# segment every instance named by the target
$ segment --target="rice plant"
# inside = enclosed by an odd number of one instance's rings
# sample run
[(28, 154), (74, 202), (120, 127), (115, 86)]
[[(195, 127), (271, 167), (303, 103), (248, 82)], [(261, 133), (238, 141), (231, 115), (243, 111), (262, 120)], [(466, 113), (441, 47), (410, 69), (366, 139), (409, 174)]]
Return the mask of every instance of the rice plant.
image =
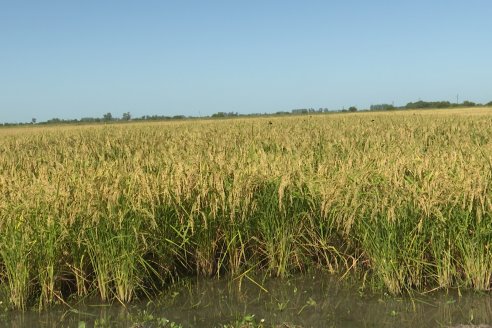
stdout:
[(187, 275), (240, 277), (251, 270), (281, 277), (315, 266), (336, 273), (359, 272), (393, 294), (415, 290), (424, 291), (459, 286), (479, 290), (490, 290), (492, 275), (491, 224), (492, 130), (492, 112), (487, 108), (441, 111), (411, 111), (260, 118), (56, 127), (0, 128), (0, 281), (9, 293), (11, 307), (23, 309), (37, 303), (41, 308), (74, 296), (98, 295), (102, 300), (128, 302)]

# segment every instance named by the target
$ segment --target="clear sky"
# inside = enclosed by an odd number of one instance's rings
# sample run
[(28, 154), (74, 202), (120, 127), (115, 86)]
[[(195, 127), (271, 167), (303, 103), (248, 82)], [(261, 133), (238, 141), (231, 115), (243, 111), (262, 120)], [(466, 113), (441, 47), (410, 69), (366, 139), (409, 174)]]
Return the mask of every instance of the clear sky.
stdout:
[(28, 122), (34, 117), (41, 121), (53, 118), (71, 119), (85, 117), (100, 117), (108, 111), (117, 117), (128, 111), (135, 117), (146, 115), (209, 115), (216, 112), (262, 113), (309, 107), (339, 109), (353, 105), (363, 109), (380, 102), (401, 105), (421, 99), (455, 101), (458, 93), (461, 101), (487, 102), (492, 100), (492, 0), (339, 1), (233, 1), (177, 1), (70, 0), (50, 1), (0, 0), (0, 122)]

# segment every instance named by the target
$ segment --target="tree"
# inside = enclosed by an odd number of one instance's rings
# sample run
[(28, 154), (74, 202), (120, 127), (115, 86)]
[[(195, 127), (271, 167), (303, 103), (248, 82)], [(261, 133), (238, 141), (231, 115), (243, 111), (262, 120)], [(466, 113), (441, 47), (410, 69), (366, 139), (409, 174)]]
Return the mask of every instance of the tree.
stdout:
[(36, 124), (37, 120), (36, 118), (32, 118), (32, 119), (31, 123), (34, 124)]
[(471, 101), (465, 101), (461, 104), (465, 107), (475, 107), (477, 104)]
[(358, 109), (354, 106), (350, 106), (352, 107), (349, 107), (348, 111), (351, 112), (356, 112), (357, 110)]
[(131, 119), (131, 115), (130, 112), (125, 112), (127, 113), (123, 113), (122, 117), (122, 121), (123, 120), (129, 121)]
[(370, 110), (392, 110), (396, 108), (391, 104), (387, 104), (383, 103), (384, 104), (378, 104), (372, 105), (370, 106)]
[(217, 118), (232, 117), (236, 117), (240, 115), (236, 112), (219, 112), (212, 114), (212, 116), (210, 117)]
[(430, 102), (419, 100), (420, 101), (407, 103), (408, 104), (404, 107), (407, 109), (424, 109), (443, 108), (450, 108), (454, 106), (448, 101), (440, 101)]
[(103, 120), (106, 121), (111, 121), (113, 118), (111, 113), (109, 112), (103, 115)]

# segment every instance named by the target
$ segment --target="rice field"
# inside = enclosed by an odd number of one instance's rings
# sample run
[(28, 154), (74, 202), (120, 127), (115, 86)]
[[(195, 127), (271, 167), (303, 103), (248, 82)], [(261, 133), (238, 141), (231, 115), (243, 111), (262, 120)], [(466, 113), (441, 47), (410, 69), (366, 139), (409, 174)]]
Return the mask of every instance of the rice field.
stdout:
[(369, 285), (397, 294), (413, 291), (425, 292), (456, 287), (484, 291), (491, 289), (492, 269), (492, 108), (474, 109), (340, 114), (265, 118), (51, 127), (0, 128), (0, 289), (6, 294), (11, 307), (18, 309), (34, 306), (41, 308), (75, 298), (96, 295), (103, 301), (127, 302), (165, 288), (181, 277), (192, 275), (248, 279), (253, 272), (281, 277), (315, 268), (344, 275), (356, 273)]

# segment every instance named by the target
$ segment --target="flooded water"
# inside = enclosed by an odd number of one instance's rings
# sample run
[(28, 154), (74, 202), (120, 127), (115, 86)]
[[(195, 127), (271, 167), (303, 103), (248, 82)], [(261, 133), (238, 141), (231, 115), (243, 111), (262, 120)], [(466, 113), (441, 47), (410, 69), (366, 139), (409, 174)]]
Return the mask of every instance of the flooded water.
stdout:
[(340, 282), (336, 277), (322, 274), (300, 276), (284, 280), (278, 279), (255, 280), (244, 277), (240, 280), (189, 280), (167, 291), (151, 302), (136, 302), (125, 307), (118, 304), (109, 305), (91, 304), (87, 299), (84, 304), (74, 305), (72, 309), (65, 306), (55, 307), (40, 314), (36, 312), (7, 312), (0, 315), (1, 327), (149, 327), (219, 327), (224, 324), (230, 324), (244, 322), (252, 322), (268, 327), (462, 327), (487, 327), (492, 321), (492, 296), (486, 293), (482, 294), (467, 292), (459, 295), (459, 291), (437, 292), (426, 295), (414, 295), (410, 297), (393, 297), (379, 293), (364, 292), (353, 283)]

